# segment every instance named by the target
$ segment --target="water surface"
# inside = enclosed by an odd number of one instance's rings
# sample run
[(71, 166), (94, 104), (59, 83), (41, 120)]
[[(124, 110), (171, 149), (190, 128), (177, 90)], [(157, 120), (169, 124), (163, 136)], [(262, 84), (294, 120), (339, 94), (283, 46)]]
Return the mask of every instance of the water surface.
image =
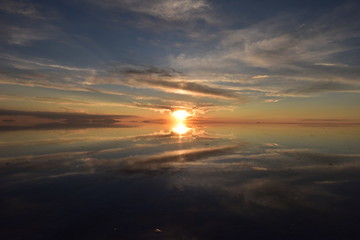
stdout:
[(151, 124), (141, 127), (116, 128), (60, 129), (0, 131), (0, 151), (1, 239), (359, 239), (358, 227), (360, 222), (360, 176), (360, 127), (349, 125), (271, 125), (253, 124), (202, 126), (187, 126), (179, 132), (177, 128)]

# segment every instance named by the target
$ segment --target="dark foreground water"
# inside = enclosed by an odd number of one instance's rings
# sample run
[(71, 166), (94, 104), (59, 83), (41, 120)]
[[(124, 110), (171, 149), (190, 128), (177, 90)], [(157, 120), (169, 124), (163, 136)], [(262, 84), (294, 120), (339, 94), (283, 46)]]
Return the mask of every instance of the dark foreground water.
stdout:
[(353, 126), (291, 125), (244, 125), (193, 128), (181, 136), (166, 127), (154, 126), (131, 128), (107, 128), (101, 129), (12, 131), (0, 132), (0, 239), (198, 239), (360, 239), (360, 127)]

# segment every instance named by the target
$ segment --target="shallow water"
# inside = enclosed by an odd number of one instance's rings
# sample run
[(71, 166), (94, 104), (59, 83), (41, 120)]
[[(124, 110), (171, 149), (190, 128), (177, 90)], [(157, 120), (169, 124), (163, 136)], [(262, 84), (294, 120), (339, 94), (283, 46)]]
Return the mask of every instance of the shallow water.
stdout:
[(283, 125), (241, 124), (237, 125), (189, 126), (179, 135), (173, 126), (150, 125), (130, 128), (105, 128), (8, 131), (0, 132), (0, 155), (1, 239), (311, 239), (359, 239), (358, 227), (360, 223), (360, 176), (360, 127), (348, 125)]

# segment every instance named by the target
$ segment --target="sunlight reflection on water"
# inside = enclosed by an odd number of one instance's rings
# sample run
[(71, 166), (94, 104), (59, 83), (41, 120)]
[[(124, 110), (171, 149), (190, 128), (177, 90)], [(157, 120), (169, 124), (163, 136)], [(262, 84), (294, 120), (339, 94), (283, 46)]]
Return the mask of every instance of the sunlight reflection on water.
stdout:
[[(148, 125), (137, 128), (113, 128), (70, 130), (41, 130), (0, 132), (0, 175), (3, 217), (8, 221), (6, 233), (21, 238), (21, 233), (26, 232), (31, 240), (41, 236), (45, 239), (59, 239), (75, 235), (81, 238), (95, 239), (105, 235), (109, 238), (134, 239), (154, 239), (153, 229), (161, 229), (165, 238), (170, 239), (182, 238), (211, 239), (227, 238), (232, 240), (240, 234), (245, 237), (268, 236), (290, 236), (292, 232), (304, 237), (311, 233), (320, 238), (330, 233), (334, 236), (351, 236), (356, 228), (360, 213), (357, 202), (360, 195), (359, 188), (360, 150), (358, 149), (360, 128), (355, 126), (333, 127), (320, 126), (314, 127), (288, 125), (284, 126), (249, 125), (205, 126), (191, 126), (181, 122), (165, 131), (161, 125)], [(55, 231), (64, 232), (59, 238)], [(246, 229), (239, 229), (238, 225), (245, 225)], [(195, 227), (202, 225), (202, 231)]]
[(191, 128), (187, 127), (183, 122), (179, 122), (173, 129), (172, 127), (172, 131), (178, 134), (179, 134), (180, 138), (181, 136), (181, 135), (185, 134), (191, 130)]

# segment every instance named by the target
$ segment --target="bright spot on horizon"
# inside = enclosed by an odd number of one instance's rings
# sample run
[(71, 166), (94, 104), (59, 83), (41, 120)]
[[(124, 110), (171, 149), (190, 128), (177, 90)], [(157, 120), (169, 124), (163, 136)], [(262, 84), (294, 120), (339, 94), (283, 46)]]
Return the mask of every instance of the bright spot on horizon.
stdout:
[(187, 132), (191, 129), (187, 127), (184, 123), (181, 122), (177, 124), (172, 130), (174, 132), (180, 135), (187, 133)]
[(186, 119), (189, 116), (191, 116), (191, 114), (185, 110), (176, 110), (178, 111), (174, 111), (172, 114), (172, 116), (176, 118), (178, 121), (182, 121)]

